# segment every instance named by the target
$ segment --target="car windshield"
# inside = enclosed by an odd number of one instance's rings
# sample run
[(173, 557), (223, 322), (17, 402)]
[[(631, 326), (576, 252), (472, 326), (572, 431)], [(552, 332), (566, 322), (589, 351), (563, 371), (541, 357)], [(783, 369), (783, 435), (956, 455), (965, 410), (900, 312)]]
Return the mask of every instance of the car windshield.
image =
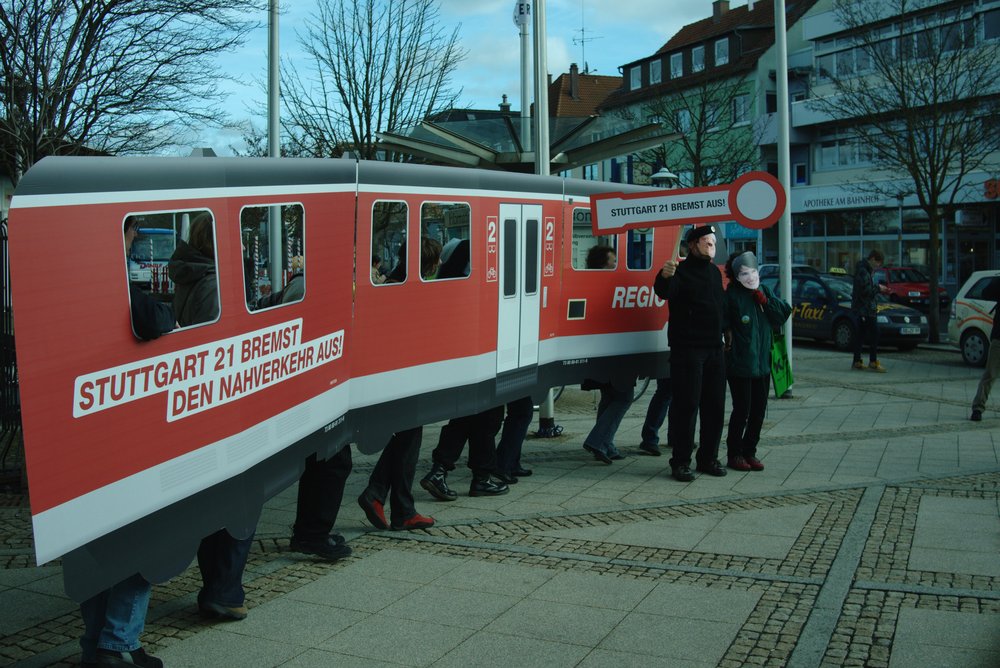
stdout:
[(913, 268), (901, 268), (891, 270), (892, 282), (899, 282), (926, 283), (930, 281), (925, 275), (918, 270)]
[(838, 278), (825, 278), (825, 283), (835, 294), (837, 302), (850, 300), (852, 298), (853, 286), (849, 281)]

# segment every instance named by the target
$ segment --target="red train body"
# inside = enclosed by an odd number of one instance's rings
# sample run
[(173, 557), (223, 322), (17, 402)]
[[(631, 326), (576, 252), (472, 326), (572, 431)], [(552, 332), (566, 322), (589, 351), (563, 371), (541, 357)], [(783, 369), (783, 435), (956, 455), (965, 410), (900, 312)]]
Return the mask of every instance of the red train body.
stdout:
[[(11, 270), (22, 411), (37, 560), (41, 563), (62, 556), (69, 594), (79, 600), (136, 571), (157, 582), (187, 566), (200, 538), (226, 525), (236, 536), (252, 530), (264, 500), (296, 481), (309, 453), (325, 457), (350, 443), (373, 453), (397, 430), (474, 412), (529, 394), (539, 400), (548, 387), (595, 378), (621, 383), (665, 372), (667, 307), (650, 292), (655, 273), (665, 260), (677, 257), (678, 227), (617, 235), (618, 267), (602, 272), (578, 268), (590, 232), (589, 197), (610, 190), (638, 192), (640, 187), (472, 170), (353, 161), (204, 158), (47, 158), (30, 170), (19, 184), (10, 212)], [(141, 342), (132, 331), (122, 226), (127, 217), (206, 211), (213, 216), (220, 314), (216, 321), (171, 332), (153, 341)], [(298, 302), (254, 310), (247, 293), (259, 270), (246, 249), (248, 215), (280, 204), (299, 215), (296, 255), (305, 257), (305, 293)], [(377, 285), (370, 278), (371, 249), (386, 242), (385, 211), (411, 241), (431, 232), (467, 237), (471, 252), (468, 278), (423, 281), (414, 269), (401, 284)], [(419, 267), (419, 243), (407, 243), (406, 266)], [(449, 229), (448, 215), (467, 222)]]

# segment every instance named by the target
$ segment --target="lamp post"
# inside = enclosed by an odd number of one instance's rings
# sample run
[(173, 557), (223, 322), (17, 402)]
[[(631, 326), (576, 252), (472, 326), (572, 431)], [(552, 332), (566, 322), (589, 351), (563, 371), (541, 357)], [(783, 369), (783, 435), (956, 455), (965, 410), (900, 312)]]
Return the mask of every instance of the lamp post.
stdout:
[(659, 187), (667, 189), (671, 189), (676, 186), (679, 180), (678, 176), (670, 171), (665, 167), (661, 167), (658, 171), (650, 176), (651, 181), (655, 187)]

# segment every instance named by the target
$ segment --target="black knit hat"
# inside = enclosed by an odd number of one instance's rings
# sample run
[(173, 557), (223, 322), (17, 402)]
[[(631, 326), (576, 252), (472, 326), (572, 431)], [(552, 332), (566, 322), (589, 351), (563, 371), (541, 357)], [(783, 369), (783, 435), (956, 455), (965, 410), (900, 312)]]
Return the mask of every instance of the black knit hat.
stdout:
[(685, 242), (689, 245), (696, 242), (700, 238), (709, 234), (715, 234), (717, 229), (712, 225), (706, 225), (698, 227), (693, 227), (686, 233)]

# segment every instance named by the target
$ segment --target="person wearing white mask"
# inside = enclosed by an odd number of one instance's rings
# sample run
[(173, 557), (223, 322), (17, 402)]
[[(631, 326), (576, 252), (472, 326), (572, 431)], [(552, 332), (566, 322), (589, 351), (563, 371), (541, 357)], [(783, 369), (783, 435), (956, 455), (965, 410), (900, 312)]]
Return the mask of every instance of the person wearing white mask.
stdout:
[(727, 435), (727, 462), (729, 468), (740, 471), (763, 471), (764, 465), (756, 456), (767, 405), (771, 373), (771, 355), (773, 334), (788, 318), (792, 310), (790, 305), (777, 297), (768, 287), (760, 283), (757, 260), (752, 251), (731, 255), (726, 265), (726, 274), (730, 281), (726, 291), (726, 320), (728, 324), (725, 337), (727, 379), (732, 399), (732, 406)]

